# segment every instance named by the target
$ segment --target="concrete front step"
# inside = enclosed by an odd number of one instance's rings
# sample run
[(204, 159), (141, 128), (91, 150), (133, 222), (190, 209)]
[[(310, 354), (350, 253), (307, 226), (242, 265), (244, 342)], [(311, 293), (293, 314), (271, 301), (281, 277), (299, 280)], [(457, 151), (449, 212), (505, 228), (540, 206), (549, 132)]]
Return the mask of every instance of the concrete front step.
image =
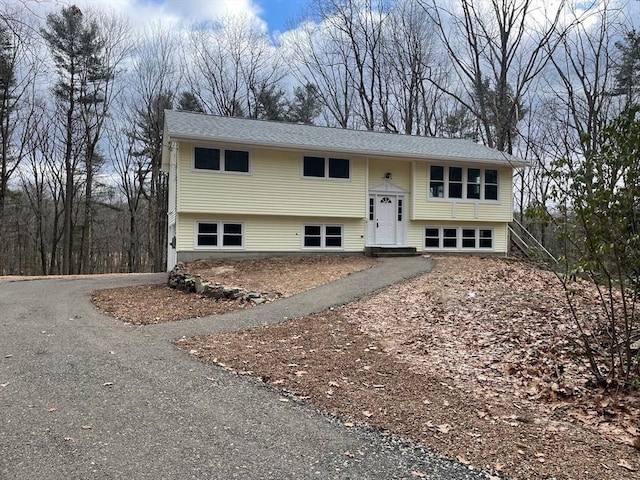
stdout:
[(373, 257), (397, 257), (418, 256), (421, 254), (417, 251), (415, 247), (365, 247), (365, 255)]

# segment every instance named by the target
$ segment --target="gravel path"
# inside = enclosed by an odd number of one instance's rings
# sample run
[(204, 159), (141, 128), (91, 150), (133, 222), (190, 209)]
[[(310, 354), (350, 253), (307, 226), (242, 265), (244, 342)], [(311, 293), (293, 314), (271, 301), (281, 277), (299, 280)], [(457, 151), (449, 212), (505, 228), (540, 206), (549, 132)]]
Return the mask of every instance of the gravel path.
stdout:
[(278, 393), (246, 378), (239, 377), (185, 355), (169, 343), (175, 338), (282, 321), (286, 317), (306, 315), (368, 294), (389, 284), (428, 271), (431, 265), (427, 259), (415, 258), (386, 260), (374, 268), (287, 299), (227, 315), (145, 327), (129, 326), (97, 312), (90, 303), (90, 292), (94, 289), (163, 281), (164, 275), (149, 275), (0, 283), (0, 479), (285, 479), (292, 478), (381, 479), (412, 478), (449, 479), (484, 478), (460, 464), (448, 461), (368, 429), (346, 427), (339, 421), (292, 400), (284, 401)]

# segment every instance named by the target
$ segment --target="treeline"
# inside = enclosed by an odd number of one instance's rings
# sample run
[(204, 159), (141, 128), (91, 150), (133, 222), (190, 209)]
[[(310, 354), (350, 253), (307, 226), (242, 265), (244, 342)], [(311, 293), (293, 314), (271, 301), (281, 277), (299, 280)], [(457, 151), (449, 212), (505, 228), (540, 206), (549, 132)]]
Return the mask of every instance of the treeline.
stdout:
[(631, 19), (612, 0), (587, 8), (563, 1), (544, 10), (532, 0), (474, 2), (470, 0), (309, 0), (307, 16), (275, 40), (258, 20), (248, 16), (225, 17), (200, 24), (176, 26), (150, 25), (143, 31), (134, 31), (127, 20), (102, 10), (64, 7), (40, 20), (21, 4), (4, 3), (0, 18), (0, 274), (32, 274), (155, 271), (164, 270), (167, 244), (166, 178), (161, 169), (163, 110), (174, 108), (217, 114), (421, 135), (467, 138), (530, 160), (532, 166), (517, 174), (516, 214), (547, 244), (560, 251), (564, 245), (555, 234), (549, 235), (549, 225), (570, 215), (555, 207), (554, 192), (571, 185), (571, 178), (561, 175), (599, 152), (602, 130), (638, 99), (640, 80), (640, 41)]

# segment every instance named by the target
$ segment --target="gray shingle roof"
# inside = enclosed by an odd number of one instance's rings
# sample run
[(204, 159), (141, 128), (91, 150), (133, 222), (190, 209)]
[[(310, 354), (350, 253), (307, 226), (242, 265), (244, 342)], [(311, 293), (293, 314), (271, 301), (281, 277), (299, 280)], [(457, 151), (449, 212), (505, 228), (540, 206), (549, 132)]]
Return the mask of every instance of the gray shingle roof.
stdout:
[(318, 152), (419, 159), (446, 160), (506, 164), (518, 167), (527, 164), (524, 160), (467, 140), (404, 135), (315, 126), (231, 117), (226, 117), (170, 110), (165, 110), (166, 130), (170, 138), (200, 141), (217, 141), (227, 143)]

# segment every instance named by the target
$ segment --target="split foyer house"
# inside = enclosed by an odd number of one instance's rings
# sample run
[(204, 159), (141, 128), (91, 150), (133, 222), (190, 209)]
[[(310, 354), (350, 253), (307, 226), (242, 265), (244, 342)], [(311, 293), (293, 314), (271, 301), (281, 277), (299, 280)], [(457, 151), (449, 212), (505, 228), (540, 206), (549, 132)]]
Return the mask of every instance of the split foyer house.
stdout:
[(162, 167), (169, 175), (169, 230), (168, 269), (178, 262), (207, 258), (295, 253), (362, 252), (369, 247), (413, 247), (419, 252), (468, 252), (507, 253), (509, 239), (508, 226), (513, 214), (513, 171), (525, 165), (522, 160), (467, 140), (413, 136), (312, 126), (166, 110)]

